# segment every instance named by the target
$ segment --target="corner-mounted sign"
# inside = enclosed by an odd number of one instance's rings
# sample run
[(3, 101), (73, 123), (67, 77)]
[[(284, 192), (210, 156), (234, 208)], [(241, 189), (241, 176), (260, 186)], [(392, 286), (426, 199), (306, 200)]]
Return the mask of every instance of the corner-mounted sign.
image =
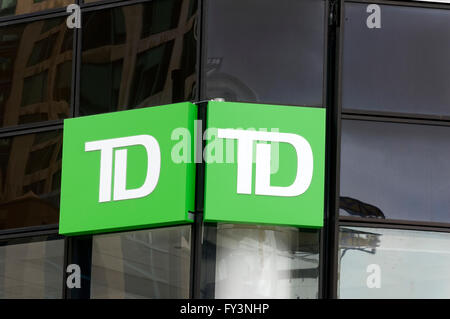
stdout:
[[(195, 175), (194, 150), (194, 124), (197, 117), (197, 107), (189, 102), (170, 105), (147, 108), (64, 120), (63, 159), (59, 234), (74, 235), (143, 228), (190, 222), (189, 212), (194, 210)], [(187, 132), (186, 142), (188, 146), (187, 159), (173, 159), (174, 145), (178, 144), (173, 138), (178, 129)]]
[(207, 141), (204, 155), (206, 162), (204, 220), (214, 222), (249, 223), (283, 225), (303, 227), (323, 227), (324, 193), (325, 134), (325, 109), (319, 108), (220, 102), (209, 102), (207, 109)]

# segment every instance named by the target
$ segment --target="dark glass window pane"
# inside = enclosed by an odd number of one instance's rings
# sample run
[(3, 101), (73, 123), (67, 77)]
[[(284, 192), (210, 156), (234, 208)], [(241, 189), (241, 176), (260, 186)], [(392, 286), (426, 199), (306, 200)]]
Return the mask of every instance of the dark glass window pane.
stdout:
[[(55, 80), (56, 81), (53, 92), (54, 96), (53, 95), (54, 100), (59, 101), (71, 96), (71, 77), (72, 61), (66, 61), (57, 65)], [(61, 114), (57, 116), (62, 116)]]
[(12, 15), (26, 14), (51, 9), (61, 8), (73, 3), (77, 2), (73, 0), (0, 0), (0, 17)]
[(162, 45), (151, 49), (140, 54), (137, 57), (132, 84), (132, 90), (135, 94), (130, 97), (129, 105), (133, 107), (139, 106), (140, 101), (145, 101), (146, 97), (154, 95), (157, 93), (162, 91), (164, 86), (173, 46), (173, 42), (167, 42)]
[(182, 0), (165, 0), (163, 1), (154, 1), (148, 5), (144, 6), (143, 15), (142, 19), (143, 21), (141, 36), (142, 38), (146, 38), (150, 35), (155, 34), (166, 31), (170, 29), (176, 28), (180, 18)]
[(373, 228), (341, 227), (340, 231), (339, 268), (338, 294), (340, 298), (370, 299), (375, 298), (385, 299), (396, 298), (450, 298), (450, 274), (448, 270), (450, 266), (450, 234), (446, 233)]
[(59, 155), (62, 145), (62, 130), (22, 135), (14, 137), (0, 138), (0, 230), (5, 229), (52, 224), (57, 224), (59, 219), (59, 209), (61, 162)]
[(2, 27), (0, 29), (0, 126), (4, 127), (66, 118), (70, 115), (72, 65), (72, 47), (73, 31), (67, 28), (64, 19), (56, 18), (24, 24), (18, 24)]
[(441, 222), (450, 222), (450, 138), (450, 127), (363, 121), (344, 120), (342, 125), (340, 189), (341, 198), (340, 205), (340, 212), (342, 216), (395, 219)]
[(142, 107), (161, 105), (195, 99), (196, 66), (196, 39), (193, 35), (197, 13), (193, 14), (189, 10), (192, 6), (189, 0), (156, 0), (146, 3), (84, 13), (83, 18), (83, 35), (81, 77), (80, 114), (85, 115)]
[[(83, 28), (89, 28), (83, 34), (83, 50), (86, 51), (93, 49), (105, 47), (109, 45), (113, 45), (124, 44), (126, 35), (125, 26), (125, 20), (123, 8), (115, 8), (108, 10), (104, 10), (87, 13), (83, 15)], [(110, 52), (105, 52), (110, 54)]]
[(265, 299), (280, 298), (305, 299), (318, 298), (319, 258), (319, 230), (308, 230), (286, 227), (248, 225), (218, 224), (205, 227), (203, 238), (202, 267), (202, 279), (201, 290), (203, 298), (221, 298), (246, 299), (261, 298)]
[(91, 298), (189, 298), (191, 231), (191, 225), (138, 231), (94, 236), (92, 247), (91, 294)]
[(399, 6), (380, 5), (381, 11), (381, 28), (369, 29), (366, 25), (366, 20), (369, 15), (366, 11), (368, 4), (345, 3), (343, 62), (342, 102), (344, 109), (398, 112), (435, 115), (450, 115), (450, 10), (433, 9)]
[[(121, 82), (123, 62), (122, 60), (117, 60), (110, 63), (85, 63), (82, 65), (81, 72), (83, 79), (90, 79), (81, 81), (81, 100), (80, 104), (81, 112), (89, 112), (89, 114), (103, 113), (117, 109)], [(92, 87), (93, 83), (97, 83), (95, 87)]]
[(205, 60), (203, 73), (206, 81), (206, 90), (203, 94), (205, 99), (216, 98), (223, 98), (228, 101), (240, 101), (317, 106), (322, 106), (324, 58), (324, 1), (310, 0), (283, 0), (279, 1), (265, 0), (243, 0), (238, 2), (226, 0), (207, 0), (206, 34), (207, 60)]
[(44, 61), (50, 58), (51, 57), (55, 42), (57, 39), (59, 34), (58, 33), (50, 35), (42, 40), (35, 42), (32, 52), (28, 60), (27, 67), (32, 66)]
[(43, 236), (30, 239), (13, 239), (0, 241), (0, 299), (49, 299), (62, 298), (64, 267), (64, 239), (59, 239), (55, 236)]
[(47, 100), (47, 89), (48, 73), (46, 70), (45, 72), (39, 73), (30, 77), (24, 78), (23, 84), (22, 101), (21, 106), (27, 106), (33, 104), (41, 103)]

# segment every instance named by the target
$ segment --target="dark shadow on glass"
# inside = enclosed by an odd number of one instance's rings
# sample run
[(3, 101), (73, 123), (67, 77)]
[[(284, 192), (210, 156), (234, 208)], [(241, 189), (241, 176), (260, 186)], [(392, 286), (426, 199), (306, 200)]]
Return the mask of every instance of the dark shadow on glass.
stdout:
[(385, 219), (383, 212), (377, 207), (349, 197), (340, 197), (340, 209), (342, 209), (352, 216), (357, 216), (367, 218), (378, 218)]

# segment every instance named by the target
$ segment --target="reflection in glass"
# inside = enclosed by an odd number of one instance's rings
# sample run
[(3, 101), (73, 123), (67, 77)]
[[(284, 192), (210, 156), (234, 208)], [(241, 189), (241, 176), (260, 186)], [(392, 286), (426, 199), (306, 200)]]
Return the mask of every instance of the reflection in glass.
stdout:
[(43, 237), (34, 237), (30, 243), (23, 239), (13, 239), (0, 241), (0, 299), (19, 299), (26, 298), (41, 299), (45, 298), (47, 299), (62, 298), (63, 279), (64, 271), (64, 239), (59, 239), (55, 240), (55, 236), (47, 236)]
[(450, 234), (446, 233), (372, 228), (341, 227), (340, 232), (339, 267), (339, 287), (338, 292), (340, 298), (380, 298), (384, 299), (395, 298), (450, 298), (450, 274), (448, 270), (450, 266)]
[(319, 232), (312, 230), (300, 230), (296, 228), (267, 226), (219, 224), (216, 226), (207, 226), (205, 230), (202, 272), (203, 276), (201, 294), (205, 298), (318, 298), (319, 258)]
[(94, 114), (191, 100), (195, 99), (196, 71), (196, 36), (194, 35), (197, 16), (197, 8), (192, 6), (192, 0), (156, 0), (140, 4), (84, 13), (83, 22), (80, 110), (81, 115)]
[(72, 47), (73, 31), (67, 28), (64, 17), (38, 21), (25, 24), (16, 24), (0, 28), (0, 126), (9, 126), (53, 120), (63, 119), (70, 115), (72, 64)]
[(237, 2), (226, 0), (211, 0), (206, 2), (207, 9), (206, 22), (206, 35), (207, 55), (203, 70), (206, 86), (202, 99), (223, 98), (227, 101), (242, 101), (313, 106), (322, 106), (324, 50), (324, 1), (308, 0), (282, 0), (278, 1), (264, 0), (244, 0)]
[(0, 138), (0, 229), (16, 228), (52, 224), (57, 224), (59, 219), (59, 207), (61, 164), (62, 130), (57, 130), (5, 138)]
[(0, 0), (0, 17), (12, 15), (24, 14), (42, 11), (50, 9), (61, 8), (73, 3), (77, 3), (73, 0)]
[(339, 208), (344, 212), (351, 216), (357, 216), (367, 218), (376, 218), (385, 219), (383, 212), (377, 207), (363, 202), (353, 198), (341, 196), (340, 199), (340, 204)]
[(368, 4), (346, 2), (345, 7), (343, 59), (342, 104), (344, 109), (349, 109), (391, 112), (401, 112), (417, 114), (442, 115), (450, 116), (450, 10), (386, 5), (380, 5), (382, 13), (382, 24), (380, 29), (369, 29), (365, 22), (368, 16), (366, 11)]
[(450, 127), (412, 124), (365, 121), (344, 120), (342, 123), (341, 152), (340, 191), (341, 196), (340, 211), (341, 216), (395, 219), (440, 222), (450, 222), (450, 139)]
[(181, 226), (95, 236), (93, 237), (91, 283), (91, 298), (189, 298), (190, 260), (190, 247), (191, 225)]
[(141, 31), (141, 38), (145, 38), (151, 35), (163, 32), (171, 29), (175, 29), (177, 26), (180, 18), (182, 1), (180, 0), (166, 0), (162, 1), (156, 1), (151, 5), (144, 6), (142, 12), (142, 17), (143, 25)]

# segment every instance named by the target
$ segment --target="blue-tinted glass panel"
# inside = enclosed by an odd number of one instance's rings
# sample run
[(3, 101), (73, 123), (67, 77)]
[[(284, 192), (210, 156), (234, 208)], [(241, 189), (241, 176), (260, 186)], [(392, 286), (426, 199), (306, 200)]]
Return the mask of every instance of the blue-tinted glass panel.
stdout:
[(450, 127), (365, 121), (344, 120), (342, 125), (340, 187), (340, 211), (342, 216), (388, 219), (397, 219), (438, 222), (450, 222)]
[(371, 14), (366, 11), (370, 4), (346, 3), (345, 7), (343, 50), (342, 106), (345, 110), (375, 111), (450, 116), (450, 10), (386, 5), (380, 5), (380, 28), (368, 28), (367, 20)]

